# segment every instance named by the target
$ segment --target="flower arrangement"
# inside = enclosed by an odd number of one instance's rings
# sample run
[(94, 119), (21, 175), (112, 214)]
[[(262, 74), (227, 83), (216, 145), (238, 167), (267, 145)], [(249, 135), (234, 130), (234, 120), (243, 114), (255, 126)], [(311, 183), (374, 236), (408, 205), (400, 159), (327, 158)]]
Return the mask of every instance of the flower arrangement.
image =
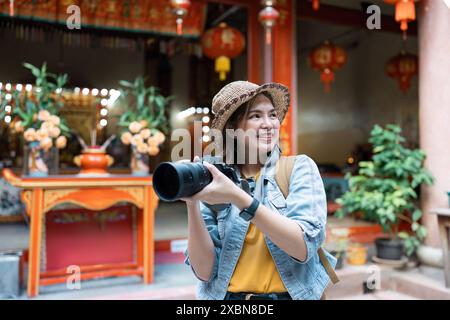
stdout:
[(54, 144), (59, 150), (65, 147), (67, 143), (67, 139), (65, 135), (63, 135), (60, 127), (61, 123), (61, 118), (55, 115), (51, 115), (48, 110), (40, 110), (37, 116), (37, 120), (38, 124), (35, 126), (39, 128), (38, 129), (31, 126), (25, 130), (20, 120), (15, 122), (14, 127), (16, 132), (20, 133), (20, 132), (24, 131), (23, 135), (25, 140), (29, 143), (38, 142), (40, 148), (47, 152)]
[(168, 122), (165, 113), (165, 108), (168, 104), (171, 98), (162, 96), (157, 88), (151, 86), (147, 88), (143, 77), (137, 77), (133, 83), (126, 81), (120, 81), (121, 89), (121, 93), (120, 97), (126, 109), (125, 113), (121, 115), (119, 120), (118, 125), (124, 129), (121, 135), (121, 140), (123, 144), (132, 146), (132, 154), (131, 167), (133, 172), (148, 173), (148, 167), (144, 160), (149, 156), (156, 156), (160, 151), (160, 146), (165, 140), (165, 134), (168, 130)]
[(12, 90), (0, 91), (0, 104), (2, 112), (0, 117), (3, 117), (7, 112), (11, 112), (12, 121), (11, 126), (16, 133), (23, 133), (23, 136), (31, 151), (30, 170), (38, 169), (36, 165), (41, 167), (41, 170), (36, 170), (46, 173), (47, 169), (45, 165), (42, 161), (42, 152), (47, 152), (54, 146), (59, 149), (65, 148), (67, 141), (66, 137), (69, 133), (69, 129), (64, 120), (58, 116), (59, 112), (63, 105), (63, 100), (61, 96), (62, 90), (67, 81), (67, 75), (56, 75), (48, 72), (46, 63), (44, 63), (40, 69), (28, 63), (23, 64), (36, 77), (34, 90), (31, 90), (31, 86), (25, 88), (17, 86)]
[(151, 156), (154, 156), (158, 154), (160, 150), (159, 147), (165, 140), (165, 136), (160, 130), (156, 129), (150, 129), (148, 128), (145, 120), (139, 122), (135, 121), (131, 122), (128, 127), (128, 131), (122, 132), (121, 139), (122, 143), (126, 145), (130, 145), (135, 148), (137, 152), (142, 153), (147, 153)]

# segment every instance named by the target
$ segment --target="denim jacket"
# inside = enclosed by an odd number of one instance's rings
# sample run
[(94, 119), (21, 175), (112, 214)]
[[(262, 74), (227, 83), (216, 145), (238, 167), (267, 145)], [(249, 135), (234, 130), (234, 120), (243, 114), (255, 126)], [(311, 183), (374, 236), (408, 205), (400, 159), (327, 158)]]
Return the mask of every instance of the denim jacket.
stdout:
[[(317, 251), (325, 239), (327, 211), (326, 195), (321, 177), (316, 164), (311, 158), (305, 155), (296, 156), (289, 187), (289, 196), (285, 199), (275, 180), (275, 165), (281, 153), (277, 145), (262, 170), (260, 178), (256, 184), (254, 196), (265, 206), (295, 221), (299, 226), (299, 232), (303, 232), (307, 250), (307, 256), (305, 261), (300, 261), (289, 255), (281, 249), (265, 235), (265, 241), (282, 280), (286, 288), (293, 299), (320, 299), (329, 281), (329, 277), (320, 261)], [(215, 247), (215, 260), (210, 278), (206, 281), (201, 280), (198, 276), (197, 299), (221, 300), (225, 297), (230, 280), (233, 274), (241, 252), (250, 222), (246, 221), (239, 216), (239, 209), (233, 205), (216, 213), (201, 203), (200, 210)], [(324, 251), (334, 269), (336, 263), (336, 258)], [(190, 265), (187, 249), (185, 263)]]

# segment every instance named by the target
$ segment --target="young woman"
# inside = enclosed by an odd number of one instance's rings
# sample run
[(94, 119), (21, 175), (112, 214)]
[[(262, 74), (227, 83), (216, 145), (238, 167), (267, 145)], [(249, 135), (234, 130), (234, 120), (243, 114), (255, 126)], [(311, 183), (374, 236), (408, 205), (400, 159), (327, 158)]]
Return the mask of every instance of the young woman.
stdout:
[[(289, 186), (289, 195), (285, 199), (275, 180), (275, 165), (282, 152), (278, 145), (280, 127), (289, 106), (289, 92), (283, 85), (274, 83), (265, 84), (260, 86), (246, 81), (236, 81), (225, 86), (214, 98), (212, 107), (215, 117), (211, 128), (222, 131), (224, 139), (234, 139), (237, 146), (234, 150), (225, 150), (225, 158), (229, 161), (243, 155), (229, 153), (245, 149), (244, 164), (234, 164), (239, 175), (244, 178), (252, 177), (257, 181), (253, 193), (249, 194), (235, 184), (211, 164), (204, 162), (214, 178), (212, 182), (192, 197), (183, 199), (187, 203), (188, 215), (188, 245), (186, 261), (200, 281), (197, 293), (198, 299), (320, 299), (330, 280), (316, 252), (324, 241), (327, 212), (325, 190), (317, 167), (312, 159), (305, 155), (296, 156)], [(238, 129), (256, 133), (243, 136), (228, 134), (226, 129)], [(212, 210), (209, 205), (228, 203), (228, 207), (220, 211)], [(336, 261), (334, 257), (326, 252), (326, 256), (334, 268)], [(256, 154), (269, 156), (259, 156), (257, 162), (251, 163), (250, 158)]]

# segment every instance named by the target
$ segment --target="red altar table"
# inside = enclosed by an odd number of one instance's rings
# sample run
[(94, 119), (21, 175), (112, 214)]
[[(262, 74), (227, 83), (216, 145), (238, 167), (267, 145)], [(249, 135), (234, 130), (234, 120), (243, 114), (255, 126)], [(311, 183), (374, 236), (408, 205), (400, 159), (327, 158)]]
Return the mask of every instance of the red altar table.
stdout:
[(23, 189), (21, 194), (22, 200), (25, 204), (27, 214), (30, 218), (29, 257), (27, 292), (29, 297), (33, 297), (39, 294), (39, 286), (65, 282), (73, 274), (68, 274), (65, 268), (41, 273), (40, 269), (42, 236), (42, 232), (46, 214), (57, 205), (69, 203), (91, 210), (103, 210), (124, 201), (133, 204), (138, 208), (137, 225), (137, 260), (124, 263), (110, 263), (80, 266), (81, 280), (103, 277), (138, 275), (142, 276), (145, 284), (153, 282), (154, 256), (154, 213), (158, 203), (158, 198), (152, 189), (152, 176), (139, 177), (128, 175), (113, 175), (94, 177), (89, 177), (77, 175), (65, 175), (34, 178), (35, 177), (17, 177), (10, 169), (3, 169), (3, 175), (6, 180), (13, 185)]

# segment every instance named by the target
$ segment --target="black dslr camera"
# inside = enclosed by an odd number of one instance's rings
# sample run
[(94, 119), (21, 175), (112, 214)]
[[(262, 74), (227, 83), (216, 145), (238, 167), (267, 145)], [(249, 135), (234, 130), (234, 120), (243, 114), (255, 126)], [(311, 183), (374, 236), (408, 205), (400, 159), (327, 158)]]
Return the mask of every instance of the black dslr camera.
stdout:
[[(200, 162), (190, 162), (186, 163), (180, 162), (163, 162), (157, 166), (153, 174), (153, 186), (155, 191), (159, 198), (165, 201), (175, 201), (184, 197), (189, 197), (204, 189), (212, 180), (212, 176), (208, 169)], [(254, 187), (254, 179), (243, 179), (239, 178), (235, 169), (231, 166), (219, 161), (214, 157), (204, 157), (203, 160), (212, 164), (222, 172), (226, 176), (250, 195), (253, 191)], [(216, 204), (215, 208), (220, 210)]]

